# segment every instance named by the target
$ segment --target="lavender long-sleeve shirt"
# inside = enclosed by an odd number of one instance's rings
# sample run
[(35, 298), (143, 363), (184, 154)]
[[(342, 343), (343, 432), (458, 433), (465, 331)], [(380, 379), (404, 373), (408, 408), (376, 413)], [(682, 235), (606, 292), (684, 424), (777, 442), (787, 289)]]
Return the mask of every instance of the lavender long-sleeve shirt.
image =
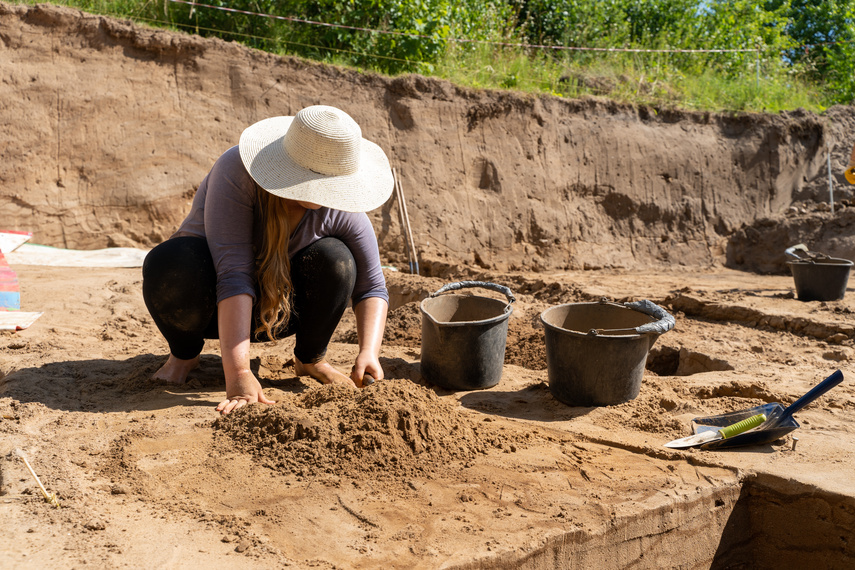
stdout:
[[(192, 236), (206, 238), (217, 272), (217, 302), (240, 293), (256, 297), (255, 258), (263, 243), (263, 217), (259, 207), (257, 186), (243, 165), (238, 147), (234, 146), (225, 152), (216, 162), (197, 190), (189, 213), (173, 237)], [(366, 214), (345, 212), (324, 207), (317, 210), (307, 210), (290, 237), (288, 255), (292, 258), (300, 250), (324, 237), (336, 237), (347, 245), (355, 260), (357, 271), (355, 287), (351, 298), (354, 305), (365, 298), (378, 297), (388, 301), (389, 297), (381, 267), (377, 242), (371, 223)]]

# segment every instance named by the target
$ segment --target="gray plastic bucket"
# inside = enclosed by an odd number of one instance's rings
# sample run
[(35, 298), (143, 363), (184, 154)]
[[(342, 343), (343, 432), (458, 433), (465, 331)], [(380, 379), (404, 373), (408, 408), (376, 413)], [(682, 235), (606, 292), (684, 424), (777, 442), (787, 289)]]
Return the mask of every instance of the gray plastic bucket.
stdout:
[(541, 320), (544, 325), (549, 387), (554, 397), (561, 402), (573, 406), (603, 406), (624, 403), (638, 396), (649, 350), (660, 335), (674, 327), (674, 318), (663, 309), (649, 301), (621, 304), (601, 300), (601, 302), (565, 304), (548, 309), (541, 314)]
[(802, 301), (827, 301), (840, 300), (844, 298), (850, 272), (854, 262), (844, 259), (827, 257), (814, 259), (791, 261), (787, 262), (791, 270), (798, 299)]
[[(464, 281), (445, 285), (420, 303), (422, 318), (421, 358), (420, 367), (422, 376), (430, 383), (449, 390), (473, 390), (493, 387), (500, 381), (503, 368), (509, 318), (515, 298), (507, 287), (491, 283), (474, 281)], [(471, 295), (440, 295), (445, 292), (470, 287), (481, 287), (498, 291), (508, 296), (508, 302), (486, 297)]]
[(844, 299), (850, 271), (854, 263), (849, 260), (831, 257), (824, 253), (810, 251), (805, 244), (797, 244), (786, 249), (785, 254), (795, 259), (787, 263), (791, 270), (793, 276), (798, 299), (802, 301), (830, 301)]

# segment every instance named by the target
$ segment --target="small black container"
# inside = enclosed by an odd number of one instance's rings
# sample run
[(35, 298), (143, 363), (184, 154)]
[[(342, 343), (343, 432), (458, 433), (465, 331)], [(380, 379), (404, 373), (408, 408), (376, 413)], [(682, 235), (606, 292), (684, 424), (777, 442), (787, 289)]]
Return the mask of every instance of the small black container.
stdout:
[(798, 299), (802, 301), (830, 301), (843, 299), (847, 287), (850, 270), (854, 263), (850, 260), (827, 257), (812, 259), (803, 259), (786, 262), (790, 267), (793, 276)]
[[(421, 302), (422, 324), (421, 355), (420, 369), (423, 377), (432, 384), (453, 391), (465, 391), (489, 388), (499, 383), (503, 370), (509, 318), (515, 298), (508, 287), (486, 282), (465, 281), (447, 284)], [(439, 295), (442, 293), (469, 287), (480, 287), (494, 290), (507, 295), (508, 302), (486, 297), (471, 295)]]
[[(550, 308), (541, 313), (541, 321), (544, 325), (549, 389), (558, 401), (571, 406), (606, 406), (620, 404), (632, 400), (638, 396), (649, 350), (661, 332), (637, 332), (644, 325), (649, 325), (657, 319), (629, 304), (622, 305), (601, 300), (600, 302), (564, 304)], [(660, 307), (650, 303), (662, 315), (666, 315), (673, 325), (674, 319)]]

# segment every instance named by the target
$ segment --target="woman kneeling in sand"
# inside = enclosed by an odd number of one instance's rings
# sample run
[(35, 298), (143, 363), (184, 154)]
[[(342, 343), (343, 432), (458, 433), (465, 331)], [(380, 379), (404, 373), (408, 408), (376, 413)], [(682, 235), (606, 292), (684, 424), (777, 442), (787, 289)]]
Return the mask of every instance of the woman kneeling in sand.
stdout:
[[(380, 146), (362, 138), (360, 128), (348, 114), (332, 106), (311, 106), (293, 116), (265, 119), (244, 130), (238, 145), (229, 149), (218, 159), (197, 190), (188, 216), (174, 235), (148, 253), (143, 266), (143, 296), (151, 316), (168, 343), (171, 355), (153, 378), (170, 383), (184, 383), (190, 371), (198, 365), (205, 338), (219, 338), (226, 385), (226, 398), (215, 409), (224, 414), (255, 401), (270, 404), (250, 367), (249, 342), (264, 341), (295, 335), (294, 359), (296, 374), (310, 376), (322, 382), (361, 387), (364, 374), (382, 380), (383, 372), (378, 358), (388, 309), (388, 295), (381, 267), (376, 237), (366, 212), (383, 204), (393, 192), (393, 178), (388, 159)], [(357, 320), (359, 351), (349, 377), (324, 360), (327, 347), (350, 298)]]

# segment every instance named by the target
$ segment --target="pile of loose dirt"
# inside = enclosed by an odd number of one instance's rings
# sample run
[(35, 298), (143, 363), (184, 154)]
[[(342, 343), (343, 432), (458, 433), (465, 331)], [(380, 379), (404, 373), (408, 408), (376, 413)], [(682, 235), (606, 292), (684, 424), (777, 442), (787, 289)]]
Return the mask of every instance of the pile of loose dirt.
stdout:
[(536, 327), (529, 323), (514, 320), (509, 323), (505, 354), (505, 363), (520, 366), (532, 370), (543, 370), (547, 369), (546, 352), (543, 328)]
[(419, 347), (421, 343), (421, 332), (422, 316), (419, 302), (410, 302), (389, 312), (384, 333), (384, 344), (392, 346)]
[(674, 391), (673, 387), (666, 381), (661, 380), (658, 376), (647, 374), (643, 380), (647, 386), (651, 388), (629, 402), (608, 407), (601, 418), (602, 424), (612, 429), (621, 429), (630, 428), (634, 430), (675, 438), (685, 435), (686, 425), (684, 421), (676, 418), (676, 414), (692, 411), (694, 402), (689, 402)]
[(334, 385), (320, 386), (294, 396), (292, 400), (273, 407), (258, 405), (248, 406), (214, 422), (215, 429), (272, 468), (291, 472), (304, 477), (325, 473), (357, 477), (366, 474), (398, 476), (412, 474), (430, 475), (438, 466), (446, 466), (452, 462), (464, 462), (503, 444), (482, 432), (477, 423), (429, 390), (405, 380), (385, 380), (360, 391)]
[[(383, 344), (389, 346), (398, 346), (416, 348), (421, 345), (421, 314), (418, 302), (411, 302), (389, 311), (384, 332)], [(353, 344), (358, 344), (358, 338), (355, 326), (355, 318), (352, 314), (346, 313), (343, 319), (345, 326), (340, 328), (340, 332), (333, 337), (333, 341)]]

